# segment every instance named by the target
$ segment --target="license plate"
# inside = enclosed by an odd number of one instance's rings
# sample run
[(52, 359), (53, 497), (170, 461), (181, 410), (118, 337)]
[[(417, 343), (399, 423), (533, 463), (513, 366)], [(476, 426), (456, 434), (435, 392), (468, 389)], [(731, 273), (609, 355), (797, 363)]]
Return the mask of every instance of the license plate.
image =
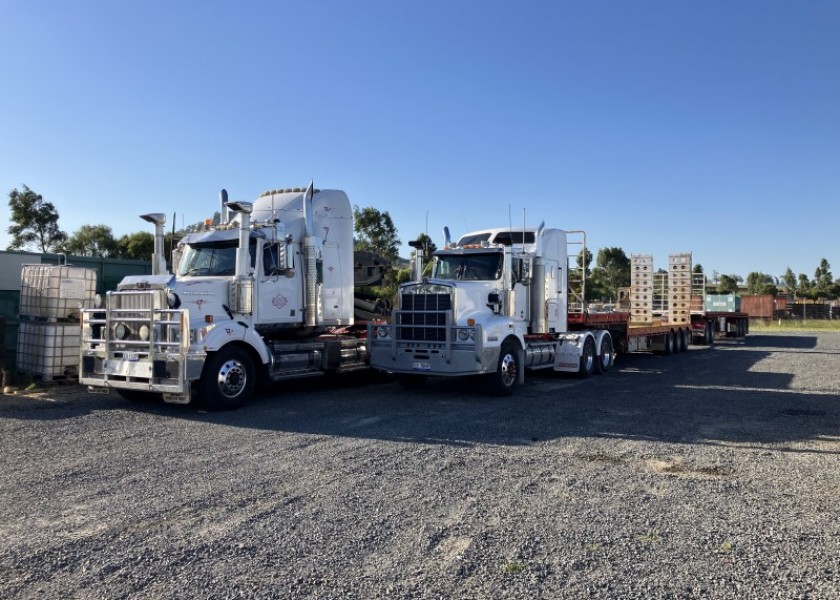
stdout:
[(426, 361), (417, 361), (413, 363), (413, 369), (415, 370), (428, 371), (432, 368), (430, 362)]
[(135, 352), (124, 352), (122, 356), (123, 360), (129, 361), (131, 362), (138, 361), (140, 357), (139, 353)]

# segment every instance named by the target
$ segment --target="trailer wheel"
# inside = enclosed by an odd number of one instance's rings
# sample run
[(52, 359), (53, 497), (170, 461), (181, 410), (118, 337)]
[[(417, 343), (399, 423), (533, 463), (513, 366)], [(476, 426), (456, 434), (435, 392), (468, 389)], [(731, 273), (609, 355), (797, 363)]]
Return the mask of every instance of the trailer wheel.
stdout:
[(690, 344), (691, 338), (691, 334), (689, 329), (685, 329), (680, 331), (680, 351), (687, 351)]
[(404, 389), (415, 390), (423, 388), (426, 384), (429, 376), (419, 374), (397, 374), (395, 377), (397, 381)]
[(714, 323), (709, 322), (707, 325), (707, 345), (713, 345), (715, 341)]
[(611, 336), (608, 334), (603, 336), (601, 343), (600, 354), (595, 362), (595, 371), (599, 374), (604, 374), (612, 368), (615, 356)]
[(681, 341), (682, 334), (681, 330), (678, 329), (671, 332), (673, 344), (672, 342), (673, 354), (677, 354), (681, 352), (682, 348), (681, 347)]
[(581, 378), (587, 378), (591, 376), (595, 370), (596, 356), (595, 343), (593, 338), (588, 337), (585, 341), (580, 359), (579, 369), (577, 375)]
[(490, 392), (496, 395), (503, 396), (508, 396), (512, 394), (518, 383), (520, 365), (519, 362), (519, 352), (517, 347), (513, 343), (507, 342), (502, 345), (496, 371), (488, 376), (488, 383)]
[(663, 354), (665, 355), (669, 355), (673, 354), (674, 350), (674, 339), (673, 332), (670, 331), (665, 334)]
[(231, 410), (243, 406), (250, 398), (254, 390), (256, 377), (253, 363), (251, 357), (245, 350), (235, 347), (227, 347), (209, 355), (202, 377), (198, 384), (198, 389), (202, 404), (207, 408), (213, 410)]

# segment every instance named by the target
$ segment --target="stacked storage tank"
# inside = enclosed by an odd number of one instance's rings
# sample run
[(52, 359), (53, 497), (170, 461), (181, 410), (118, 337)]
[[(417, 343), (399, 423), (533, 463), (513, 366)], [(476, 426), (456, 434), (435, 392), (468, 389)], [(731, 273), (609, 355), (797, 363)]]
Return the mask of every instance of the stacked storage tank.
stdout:
[(631, 323), (650, 323), (653, 318), (653, 255), (632, 254), (631, 259), (631, 290), (630, 305)]
[(26, 373), (46, 381), (74, 375), (78, 372), (80, 348), (80, 308), (92, 308), (96, 290), (96, 271), (67, 265), (24, 265), (21, 271), (20, 302), (20, 319), (17, 349), (17, 368), (19, 372)]
[(669, 255), (668, 287), (669, 291), (669, 323), (680, 325), (688, 325), (690, 320), (692, 285), (692, 258), (691, 253), (678, 253)]

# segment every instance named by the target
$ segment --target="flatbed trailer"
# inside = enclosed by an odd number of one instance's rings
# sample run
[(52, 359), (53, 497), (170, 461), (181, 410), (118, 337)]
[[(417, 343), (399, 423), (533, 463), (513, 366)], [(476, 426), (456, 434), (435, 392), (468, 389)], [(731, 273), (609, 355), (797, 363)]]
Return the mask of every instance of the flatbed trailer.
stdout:
[(749, 332), (749, 318), (746, 313), (734, 312), (693, 312), (690, 316), (690, 323), (669, 323), (666, 319), (644, 323), (632, 323), (630, 312), (617, 310), (606, 312), (573, 312), (568, 314), (568, 326), (571, 331), (594, 330), (608, 330), (613, 340), (614, 346), (619, 353), (639, 351), (652, 351), (670, 354), (685, 350), (690, 343), (712, 345), (718, 335), (741, 338)]

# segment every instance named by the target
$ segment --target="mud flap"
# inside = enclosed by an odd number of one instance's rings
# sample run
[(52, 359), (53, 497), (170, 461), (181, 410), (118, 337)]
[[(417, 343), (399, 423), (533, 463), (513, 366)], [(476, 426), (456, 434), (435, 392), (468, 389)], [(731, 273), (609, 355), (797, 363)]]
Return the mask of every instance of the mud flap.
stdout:
[(524, 348), (519, 348), (517, 351), (517, 360), (519, 367), (517, 375), (517, 385), (524, 385), (525, 367), (524, 369), (525, 361), (525, 352)]

